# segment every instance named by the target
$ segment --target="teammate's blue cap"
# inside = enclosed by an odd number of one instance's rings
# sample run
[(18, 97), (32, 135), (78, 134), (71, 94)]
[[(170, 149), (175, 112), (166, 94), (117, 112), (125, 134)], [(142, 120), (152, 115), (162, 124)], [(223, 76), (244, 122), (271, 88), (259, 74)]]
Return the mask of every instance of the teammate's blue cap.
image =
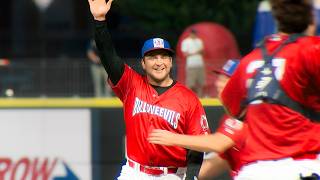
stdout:
[(141, 52), (142, 57), (144, 57), (146, 53), (147, 53), (154, 50), (161, 49), (167, 50), (172, 56), (174, 53), (174, 52), (171, 48), (169, 42), (161, 38), (153, 38), (145, 41), (143, 46)]
[(230, 77), (233, 74), (240, 62), (238, 59), (230, 59), (223, 65), (224, 66), (220, 69), (213, 70), (213, 72), (220, 74), (223, 74)]

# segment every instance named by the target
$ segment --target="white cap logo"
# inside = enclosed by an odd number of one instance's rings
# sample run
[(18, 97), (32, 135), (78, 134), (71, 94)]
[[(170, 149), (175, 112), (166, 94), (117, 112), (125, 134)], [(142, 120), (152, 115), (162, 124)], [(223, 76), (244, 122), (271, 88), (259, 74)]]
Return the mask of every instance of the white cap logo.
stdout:
[(153, 41), (153, 46), (157, 48), (164, 48), (164, 40), (160, 38), (154, 38)]

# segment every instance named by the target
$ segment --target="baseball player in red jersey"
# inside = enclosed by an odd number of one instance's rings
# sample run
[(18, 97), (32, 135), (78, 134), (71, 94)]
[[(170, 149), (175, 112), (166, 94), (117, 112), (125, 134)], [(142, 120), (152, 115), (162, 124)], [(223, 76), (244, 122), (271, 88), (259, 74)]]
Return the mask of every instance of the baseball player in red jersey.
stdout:
[(221, 95), (221, 100), (230, 114), (239, 118), (244, 118), (248, 128), (244, 147), (241, 149), (242, 159), (248, 163), (242, 167), (236, 179), (285, 179), (289, 180), (303, 178), (308, 175), (310, 179), (319, 179), (320, 171), (320, 162), (317, 158), (320, 151), (320, 124), (316, 122), (319, 118), (320, 104), (320, 37), (305, 36), (301, 35), (313, 21), (311, 1), (303, 0), (271, 0), (272, 11), (278, 22), (279, 33), (267, 37), (260, 46), (243, 58), (238, 68), (225, 87)]
[(156, 128), (183, 134), (198, 135), (210, 133), (204, 110), (199, 100), (193, 92), (178, 82), (172, 79), (169, 74), (172, 67), (172, 58), (174, 53), (167, 41), (161, 38), (153, 38), (146, 41), (143, 46), (141, 52), (142, 57), (141, 64), (145, 72), (145, 76), (139, 74), (123, 62), (117, 55), (112, 43), (106, 24), (106, 20), (105, 16), (110, 9), (112, 0), (105, 2), (105, 0), (88, 0), (90, 5), (90, 9), (95, 21), (95, 39), (100, 55), (101, 61), (109, 76), (109, 83), (116, 94), (123, 103), (124, 109), (124, 118), (126, 126), (126, 141), (127, 163), (122, 168), (119, 180), (130, 180), (183, 179), (186, 172), (186, 179), (194, 179), (198, 174), (202, 161), (203, 153), (191, 151), (178, 147), (170, 147), (159, 145), (149, 143), (147, 139), (149, 132)]

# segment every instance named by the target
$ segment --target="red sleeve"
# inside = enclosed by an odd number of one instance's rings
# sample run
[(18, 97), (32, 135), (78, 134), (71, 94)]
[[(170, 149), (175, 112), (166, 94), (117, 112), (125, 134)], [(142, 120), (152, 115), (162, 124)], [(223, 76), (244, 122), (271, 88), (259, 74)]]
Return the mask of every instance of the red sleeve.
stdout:
[(124, 72), (118, 83), (115, 85), (112, 84), (110, 80), (108, 82), (116, 95), (118, 96), (121, 101), (124, 101), (126, 99), (127, 95), (127, 94), (133, 87), (133, 83), (137, 78), (141, 78), (141, 77), (137, 72), (132, 69), (127, 65), (125, 63), (125, 67)]
[(217, 132), (221, 133), (230, 138), (236, 143), (236, 145), (240, 144), (244, 138), (245, 134), (245, 130), (246, 128), (245, 123), (236, 119), (226, 116), (225, 116), (217, 130)]
[(209, 134), (210, 133), (210, 129), (208, 123), (205, 112), (203, 108), (203, 107), (198, 99), (195, 100), (190, 102), (195, 102), (189, 105), (189, 107), (191, 107), (186, 116), (186, 120), (187, 124), (186, 134), (195, 135)]

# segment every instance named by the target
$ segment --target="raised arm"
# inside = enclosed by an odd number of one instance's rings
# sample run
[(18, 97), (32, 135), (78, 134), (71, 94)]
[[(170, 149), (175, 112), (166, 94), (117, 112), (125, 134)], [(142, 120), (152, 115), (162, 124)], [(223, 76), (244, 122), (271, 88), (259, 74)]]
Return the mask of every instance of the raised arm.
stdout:
[(192, 150), (204, 152), (214, 152), (221, 153), (235, 145), (233, 140), (230, 138), (218, 132), (213, 134), (207, 135), (200, 135), (196, 136), (192, 135), (185, 135), (173, 133), (168, 131), (159, 129), (154, 129), (149, 135), (148, 141), (151, 143), (170, 146), (178, 146), (186, 148)]
[(107, 73), (109, 78), (113, 84), (117, 84), (121, 77), (124, 71), (124, 62), (117, 54), (113, 45), (111, 37), (108, 31), (106, 20), (106, 15), (109, 11), (113, 0), (110, 0), (106, 2), (106, 0), (88, 0), (90, 6), (90, 10), (92, 14), (95, 21), (94, 26), (95, 24), (95, 38), (96, 44), (98, 49), (101, 62), (105, 69)]

